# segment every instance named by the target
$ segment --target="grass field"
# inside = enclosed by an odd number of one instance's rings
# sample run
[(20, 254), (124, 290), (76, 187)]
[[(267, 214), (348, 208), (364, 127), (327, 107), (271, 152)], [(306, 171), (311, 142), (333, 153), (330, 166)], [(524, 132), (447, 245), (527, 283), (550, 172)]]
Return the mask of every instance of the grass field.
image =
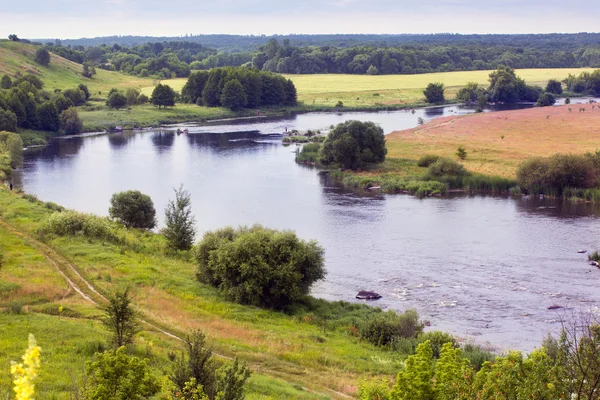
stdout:
[[(426, 154), (432, 154), (454, 158), (458, 145), (464, 146), (469, 154), (463, 163), (468, 170), (490, 175), (514, 178), (518, 164), (531, 156), (549, 156), (556, 153), (567, 153), (580, 154), (600, 149), (600, 108), (596, 105), (570, 105), (458, 116), (437, 119), (413, 129), (396, 132), (386, 136), (388, 162), (405, 159), (415, 160)], [(582, 107), (586, 108), (585, 112), (578, 111)]]
[[(450, 100), (454, 99), (458, 90), (469, 82), (476, 82), (487, 87), (490, 71), (465, 71), (412, 75), (380, 75), (376, 76), (360, 75), (286, 75), (296, 86), (299, 100), (309, 106), (318, 105), (335, 106), (338, 101), (342, 101), (346, 107), (367, 107), (393, 105), (408, 105), (424, 103), (423, 89), (431, 82), (443, 82), (446, 87), (446, 99)], [(584, 71), (593, 70), (589, 69), (534, 69), (516, 70), (517, 74), (531, 84), (539, 85), (544, 87), (549, 79), (564, 79), (570, 74), (579, 74)]]
[[(306, 399), (343, 398), (337, 392), (352, 394), (359, 379), (377, 374), (392, 379), (405, 355), (377, 348), (348, 334), (346, 330), (355, 321), (366, 316), (364, 307), (348, 315), (348, 320), (341, 326), (326, 328), (320, 323), (317, 311), (291, 315), (234, 304), (223, 299), (214, 288), (199, 284), (194, 278), (195, 265), (183, 258), (163, 255), (164, 241), (159, 235), (131, 233), (139, 244), (136, 248), (89, 240), (83, 237), (47, 237), (43, 241), (58, 253), (54, 257), (44, 250), (35, 233), (41, 221), (52, 212), (41, 203), (26, 199), (0, 186), (0, 247), (4, 250), (7, 263), (0, 273), (0, 358), (15, 360), (25, 347), (27, 333), (34, 333), (45, 351), (40, 386), (47, 395), (40, 398), (67, 398), (70, 369), (76, 377), (81, 375), (82, 353), (107, 337), (97, 320), (99, 310), (70, 290), (56, 268), (64, 263), (60, 257), (75, 265), (78, 271), (102, 293), (109, 293), (118, 288), (131, 287), (136, 308), (148, 320), (181, 336), (193, 329), (201, 329), (207, 334), (209, 344), (217, 353), (232, 357), (237, 356), (248, 362), (255, 374), (249, 386), (249, 399)], [(143, 344), (151, 340), (154, 344), (152, 363), (158, 374), (166, 362), (166, 354), (179, 348), (177, 342), (151, 329), (142, 331), (137, 351), (146, 351)], [(6, 387), (8, 363), (0, 365), (0, 387)], [(343, 311), (333, 304), (328, 310), (335, 314)], [(57, 312), (60, 306), (64, 306), (63, 313)], [(310, 388), (314, 393), (300, 388)]]

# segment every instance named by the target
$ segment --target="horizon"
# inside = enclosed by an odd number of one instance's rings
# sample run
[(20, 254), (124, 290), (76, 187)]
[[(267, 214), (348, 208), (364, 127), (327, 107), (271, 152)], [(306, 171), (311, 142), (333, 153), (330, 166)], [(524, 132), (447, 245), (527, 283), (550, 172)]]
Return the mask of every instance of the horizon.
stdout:
[(494, 3), (484, 4), (475, 0), (423, 0), (417, 4), (403, 0), (373, 0), (367, 4), (356, 0), (310, 0), (300, 3), (283, 0), (223, 0), (209, 4), (187, 0), (172, 0), (167, 6), (155, 0), (103, 0), (99, 2), (68, 0), (60, 0), (51, 3), (36, 0), (32, 2), (13, 2), (3, 6), (3, 23), (0, 27), (0, 38), (14, 33), (23, 38), (48, 38), (71, 39), (108, 36), (144, 36), (175, 37), (190, 34), (221, 34), (266, 36), (296, 34), (430, 34), (454, 32), (460, 34), (530, 34), (594, 32), (597, 28), (596, 15), (600, 14), (600, 5), (591, 3), (584, 8), (577, 8), (560, 0), (532, 0), (525, 3), (518, 0), (507, 0), (500, 4)]

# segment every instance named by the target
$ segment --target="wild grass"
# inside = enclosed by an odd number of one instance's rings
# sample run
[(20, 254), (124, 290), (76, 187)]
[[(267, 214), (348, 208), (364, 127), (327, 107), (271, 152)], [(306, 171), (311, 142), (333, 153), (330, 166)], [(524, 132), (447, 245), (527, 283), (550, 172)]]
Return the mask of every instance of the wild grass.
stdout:
[(301, 163), (309, 163), (313, 164), (317, 162), (318, 158), (319, 152), (321, 145), (320, 143), (310, 143), (303, 145), (302, 150), (297, 154), (296, 158), (296, 162)]

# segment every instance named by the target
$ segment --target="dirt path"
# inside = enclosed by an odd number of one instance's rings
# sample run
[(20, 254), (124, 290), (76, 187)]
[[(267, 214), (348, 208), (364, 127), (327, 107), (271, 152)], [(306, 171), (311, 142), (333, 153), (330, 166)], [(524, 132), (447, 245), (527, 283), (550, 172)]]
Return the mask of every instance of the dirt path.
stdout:
[[(85, 279), (71, 263), (63, 256), (45, 244), (39, 241), (30, 235), (19, 230), (7, 222), (0, 218), (0, 225), (7, 229), (8, 231), (24, 240), (28, 245), (40, 251), (45, 257), (66, 280), (71, 288), (87, 301), (99, 307), (108, 302), (108, 299), (95, 288), (89, 281)], [(152, 329), (170, 338), (183, 342), (183, 338), (162, 328), (156, 324), (144, 318), (140, 318), (140, 322)], [(271, 371), (263, 368), (259, 365), (253, 365), (253, 369), (274, 378), (282, 379), (276, 371)], [(323, 388), (338, 398), (350, 399), (354, 397), (328, 388)], [(315, 391), (302, 385), (302, 389), (310, 393), (327, 396), (327, 394)], [(233, 360), (232, 357), (213, 352), (211, 353), (220, 358), (229, 360)], [(139, 308), (137, 313), (142, 314)]]

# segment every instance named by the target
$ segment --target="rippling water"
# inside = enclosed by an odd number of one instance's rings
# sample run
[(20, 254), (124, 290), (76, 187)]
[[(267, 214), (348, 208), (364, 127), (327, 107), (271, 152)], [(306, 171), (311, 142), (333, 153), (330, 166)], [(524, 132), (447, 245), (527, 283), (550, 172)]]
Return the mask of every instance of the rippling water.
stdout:
[[(191, 134), (179, 136), (168, 130), (57, 140), (45, 148), (28, 152), (21, 178), (26, 191), (74, 209), (106, 215), (111, 194), (122, 190), (137, 189), (152, 196), (159, 214), (173, 194), (172, 188), (182, 183), (190, 191), (200, 233), (229, 225), (260, 223), (274, 228), (295, 230), (302, 238), (318, 240), (326, 249), (328, 278), (313, 289), (314, 296), (352, 301), (357, 291), (362, 289), (377, 290), (384, 298), (372, 304), (399, 310), (415, 307), (423, 318), (431, 321), (432, 329), (442, 329), (479, 342), (490, 342), (502, 348), (533, 349), (546, 334), (560, 330), (559, 318), (570, 312), (600, 307), (600, 270), (587, 265), (585, 255), (575, 253), (580, 248), (597, 249), (600, 226), (598, 207), (530, 198), (518, 199), (460, 196), (420, 200), (410, 196), (369, 194), (346, 191), (313, 170), (293, 163), (295, 147), (283, 147), (278, 137), (269, 136), (287, 129), (319, 129), (349, 119), (376, 120), (386, 132), (414, 126), (419, 116), (431, 118), (470, 110), (451, 107), (434, 110), (411, 112), (332, 114), (309, 114), (290, 119), (249, 123), (190, 127)], [(567, 309), (551, 311), (546, 307), (557, 304)]]

